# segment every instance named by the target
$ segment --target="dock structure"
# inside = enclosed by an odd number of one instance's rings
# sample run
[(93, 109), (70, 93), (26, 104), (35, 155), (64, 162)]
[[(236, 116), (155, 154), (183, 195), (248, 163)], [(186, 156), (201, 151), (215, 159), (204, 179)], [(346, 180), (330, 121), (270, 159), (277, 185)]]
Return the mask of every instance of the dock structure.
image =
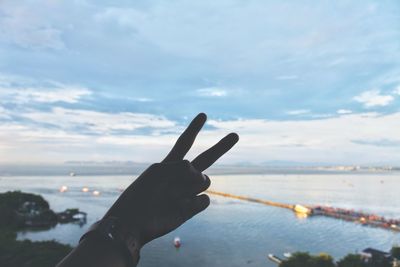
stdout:
[(323, 206), (309, 206), (297, 204), (288, 204), (265, 200), (248, 197), (210, 190), (205, 191), (209, 194), (229, 198), (272, 206), (291, 210), (298, 214), (306, 216), (323, 216), (343, 220), (361, 224), (362, 225), (380, 228), (393, 231), (400, 232), (400, 219), (388, 219), (378, 215), (370, 214), (363, 212), (340, 208), (327, 207)]
[(400, 220), (396, 219), (390, 219), (380, 216), (363, 212), (351, 210), (340, 208), (327, 207), (321, 206), (316, 206), (312, 208), (312, 215), (316, 216), (320, 215), (321, 216), (329, 217), (333, 218), (361, 224), (362, 225), (381, 228), (394, 231), (396, 232), (400, 232)]
[(272, 254), (268, 254), (268, 259), (277, 264), (280, 265), (283, 261), (282, 259)]
[(209, 194), (214, 195), (216, 195), (224, 197), (252, 202), (263, 204), (265, 205), (278, 207), (292, 210), (294, 209), (294, 205), (292, 205), (281, 203), (270, 201), (253, 198), (249, 197), (236, 195), (210, 190), (205, 191)]

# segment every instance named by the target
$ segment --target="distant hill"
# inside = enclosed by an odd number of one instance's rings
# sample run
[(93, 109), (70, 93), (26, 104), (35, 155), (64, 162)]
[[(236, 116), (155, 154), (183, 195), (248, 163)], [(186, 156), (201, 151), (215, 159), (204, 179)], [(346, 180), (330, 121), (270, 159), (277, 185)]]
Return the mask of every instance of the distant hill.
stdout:
[[(74, 176), (99, 175), (137, 175), (144, 171), (152, 163), (140, 163), (128, 161), (124, 162), (116, 161), (103, 162), (83, 161), (70, 161), (63, 164), (49, 164), (35, 165), (31, 164), (25, 165), (19, 164), (0, 164), (0, 176), (19, 176), (30, 175), (34, 176), (39, 175), (54, 175), (63, 176), (70, 175)], [(383, 165), (365, 165), (361, 166), (318, 163), (307, 163), (287, 161), (268, 161), (260, 163), (242, 162), (237, 164), (227, 165), (216, 164), (206, 171), (210, 174), (284, 174), (297, 173), (295, 174), (308, 173), (344, 172), (353, 171), (369, 172), (392, 171), (400, 171), (400, 167), (395, 167)]]

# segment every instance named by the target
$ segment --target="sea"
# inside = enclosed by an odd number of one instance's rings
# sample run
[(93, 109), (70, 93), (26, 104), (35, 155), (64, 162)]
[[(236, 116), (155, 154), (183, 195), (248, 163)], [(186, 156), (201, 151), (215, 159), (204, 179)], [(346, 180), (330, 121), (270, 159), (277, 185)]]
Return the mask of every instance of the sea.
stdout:
[[(394, 245), (400, 245), (400, 233), (325, 217), (299, 217), (290, 210), (211, 195), (211, 204), (208, 209), (196, 216), (174, 231), (146, 245), (142, 250), (139, 267), (174, 266), (196, 267), (207, 266), (258, 266), (271, 267), (277, 265), (268, 259), (268, 253), (282, 257), (283, 253), (301, 251), (317, 254), (323, 252), (328, 253), (338, 259), (349, 253), (357, 253), (369, 247), (387, 251)], [(243, 174), (215, 175), (211, 176), (212, 184), (210, 189), (217, 191), (284, 203), (310, 205), (326, 205), (369, 212), (391, 218), (400, 218), (400, 172), (364, 173), (353, 172), (333, 173), (306, 173)], [(77, 208), (88, 213), (88, 223), (82, 226), (75, 224), (64, 224), (45, 231), (25, 231), (18, 234), (18, 239), (43, 240), (54, 240), (75, 246), (80, 237), (91, 224), (100, 219), (121, 193), (136, 177), (127, 175), (50, 175), (36, 176), (0, 176), (0, 192), (18, 190), (40, 194), (49, 202), (52, 209), (56, 211), (62, 211), (67, 208)], [(177, 250), (172, 243), (176, 236), (182, 240), (182, 246)], [(59, 190), (64, 186), (68, 188), (64, 193)], [(88, 187), (88, 192), (82, 192), (83, 187)], [(98, 196), (92, 193), (98, 191)]]

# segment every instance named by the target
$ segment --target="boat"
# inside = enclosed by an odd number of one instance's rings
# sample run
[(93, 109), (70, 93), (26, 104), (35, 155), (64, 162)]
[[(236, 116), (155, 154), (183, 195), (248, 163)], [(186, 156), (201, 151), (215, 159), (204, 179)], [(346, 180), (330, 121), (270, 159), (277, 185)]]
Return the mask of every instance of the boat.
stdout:
[(57, 217), (59, 223), (70, 223), (85, 224), (87, 220), (87, 213), (83, 212), (78, 209), (66, 209), (66, 210), (62, 212), (56, 213)]
[(272, 261), (273, 262), (278, 263), (276, 264), (281, 264), (283, 260), (273, 254), (268, 254), (268, 259)]
[(306, 214), (308, 215), (312, 213), (312, 209), (309, 208), (302, 205), (296, 204), (293, 209), (296, 213), (302, 214)]
[(174, 245), (176, 248), (180, 248), (181, 244), (181, 241), (179, 237), (175, 237), (174, 240)]

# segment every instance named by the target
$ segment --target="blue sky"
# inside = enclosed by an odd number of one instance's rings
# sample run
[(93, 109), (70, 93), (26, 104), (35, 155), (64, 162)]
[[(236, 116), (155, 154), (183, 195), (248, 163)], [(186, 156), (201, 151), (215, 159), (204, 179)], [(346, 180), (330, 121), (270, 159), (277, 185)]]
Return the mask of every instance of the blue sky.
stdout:
[(361, 164), (376, 163), (398, 164), (400, 157), (400, 5), (398, 1), (251, 1), (84, 1), (0, 1), (0, 162), (61, 162), (69, 160), (117, 160), (158, 161), (193, 115), (202, 111), (208, 114), (210, 120), (194, 152), (200, 151), (226, 133), (236, 130), (241, 136), (241, 141), (222, 163), (275, 161), (316, 162)]

